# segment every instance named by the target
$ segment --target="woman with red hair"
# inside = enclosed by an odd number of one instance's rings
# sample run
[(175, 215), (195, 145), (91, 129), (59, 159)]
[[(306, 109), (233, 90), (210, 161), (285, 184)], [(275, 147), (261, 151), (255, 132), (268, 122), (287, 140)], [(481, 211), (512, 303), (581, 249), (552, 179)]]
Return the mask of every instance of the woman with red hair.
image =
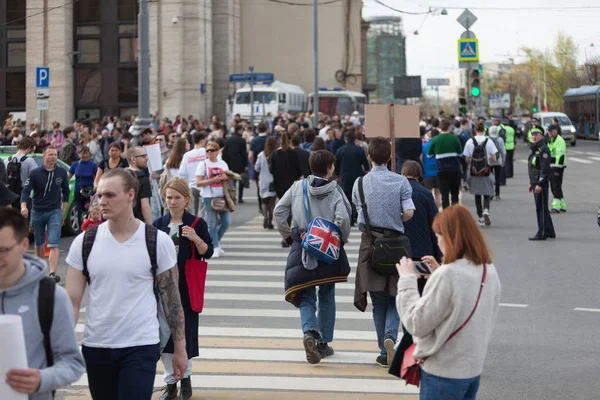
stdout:
[(434, 257), (426, 256), (421, 259), (433, 271), (420, 298), (417, 286), (418, 275), (411, 260), (403, 258), (397, 266), (400, 277), (398, 283), (397, 306), (406, 330), (413, 335), (416, 346), (413, 354), (415, 359), (423, 361), (421, 365), (420, 400), (439, 399), (443, 397), (442, 392), (457, 400), (475, 400), (479, 385), (480, 376), (497, 315), (500, 299), (501, 286), (495, 267), (492, 263), (492, 255), (478, 226), (468, 209), (461, 205), (456, 205), (446, 209), (435, 218), (432, 228), (437, 237), (440, 250), (443, 254), (442, 265), (438, 264)]

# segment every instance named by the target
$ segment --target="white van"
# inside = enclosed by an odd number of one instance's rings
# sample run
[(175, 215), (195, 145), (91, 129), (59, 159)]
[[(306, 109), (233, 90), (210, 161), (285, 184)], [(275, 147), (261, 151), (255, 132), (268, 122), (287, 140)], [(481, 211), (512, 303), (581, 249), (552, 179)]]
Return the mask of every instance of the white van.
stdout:
[(567, 115), (563, 113), (559, 112), (539, 112), (534, 114), (533, 113), (533, 118), (537, 118), (540, 122), (540, 124), (547, 132), (547, 128), (552, 124), (552, 120), (556, 118), (560, 127), (561, 132), (560, 133), (564, 140), (574, 146), (576, 145), (576, 129)]
[[(303, 112), (305, 108), (306, 96), (304, 91), (299, 86), (278, 81), (274, 81), (271, 85), (254, 85), (252, 95), (250, 85), (246, 85), (236, 91), (234, 100), (232, 113), (233, 115), (240, 114), (241, 119), (250, 121), (253, 110), (254, 122), (256, 126), (269, 112), (275, 117), (278, 112), (289, 113)], [(254, 103), (251, 109), (251, 96)]]

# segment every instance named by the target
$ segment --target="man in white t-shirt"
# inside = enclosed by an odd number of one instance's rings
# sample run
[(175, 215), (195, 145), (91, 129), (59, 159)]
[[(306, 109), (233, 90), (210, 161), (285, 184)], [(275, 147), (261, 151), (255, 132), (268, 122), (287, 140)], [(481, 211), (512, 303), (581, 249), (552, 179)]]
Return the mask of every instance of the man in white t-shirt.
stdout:
[(206, 132), (194, 132), (193, 137), (195, 148), (189, 151), (184, 154), (180, 165), (179, 176), (187, 182), (191, 190), (193, 200), (190, 204), (192, 208), (191, 213), (194, 215), (202, 215), (198, 213), (203, 212), (203, 209), (200, 197), (200, 191), (196, 184), (196, 171), (198, 164), (206, 160), (206, 152), (205, 148), (206, 142)]
[[(156, 367), (160, 354), (159, 322), (157, 316), (157, 299), (153, 289), (156, 285), (174, 342), (173, 377), (177, 380), (181, 379), (188, 363), (186, 349), (183, 311), (178, 286), (178, 274), (176, 252), (173, 242), (164, 232), (148, 231), (156, 234), (155, 260), (157, 268), (153, 271), (151, 259), (146, 240), (148, 227), (133, 216), (133, 205), (136, 197), (137, 181), (131, 173), (122, 169), (114, 169), (104, 174), (99, 182), (97, 193), (99, 207), (106, 222), (98, 226), (86, 264), (83, 255), (84, 239), (90, 231), (80, 234), (72, 243), (66, 261), (69, 266), (66, 288), (72, 303), (75, 318), (77, 322), (81, 302), (89, 277), (87, 308), (82, 350), (85, 359), (89, 386), (92, 397), (96, 399), (151, 399), (156, 373)], [(86, 265), (88, 276), (84, 275)]]

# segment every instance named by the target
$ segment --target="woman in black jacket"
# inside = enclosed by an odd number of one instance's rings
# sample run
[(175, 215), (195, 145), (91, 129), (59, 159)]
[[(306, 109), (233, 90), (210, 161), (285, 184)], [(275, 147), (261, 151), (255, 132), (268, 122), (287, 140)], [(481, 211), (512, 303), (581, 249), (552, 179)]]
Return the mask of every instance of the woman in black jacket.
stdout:
[[(198, 336), (199, 314), (191, 309), (189, 293), (186, 279), (185, 268), (186, 261), (191, 258), (192, 246), (195, 246), (195, 259), (209, 259), (213, 254), (212, 240), (206, 222), (202, 219), (193, 215), (186, 211), (191, 199), (191, 194), (187, 184), (182, 178), (176, 178), (166, 184), (163, 193), (168, 211), (165, 215), (154, 221), (153, 226), (167, 233), (174, 241), (177, 251), (177, 262), (179, 274), (179, 288), (185, 321), (186, 350), (188, 357), (188, 367), (181, 382), (181, 399), (190, 399), (192, 395), (191, 377), (192, 369), (192, 358), (199, 356), (198, 345)], [(169, 339), (161, 356), (165, 371), (165, 381), (167, 385), (161, 400), (177, 400), (177, 384), (172, 375), (172, 360), (174, 349), (172, 338)], [(196, 221), (195, 228), (190, 227)]]
[(303, 176), (297, 154), (295, 152), (290, 146), (290, 140), (288, 134), (284, 133), (281, 137), (280, 147), (272, 154), (270, 164), (270, 170), (273, 176), (274, 181), (273, 181), (277, 197), (281, 199), (285, 193), (293, 184), (296, 180), (301, 179)]

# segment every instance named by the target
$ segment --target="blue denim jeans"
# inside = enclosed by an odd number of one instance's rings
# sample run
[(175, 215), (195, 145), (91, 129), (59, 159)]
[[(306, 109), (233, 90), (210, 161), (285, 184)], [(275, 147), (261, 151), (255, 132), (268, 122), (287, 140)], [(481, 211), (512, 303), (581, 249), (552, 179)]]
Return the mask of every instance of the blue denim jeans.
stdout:
[(60, 237), (61, 237), (62, 217), (61, 208), (49, 211), (37, 211), (33, 210), (31, 213), (31, 224), (33, 229), (35, 245), (38, 248), (44, 245), (47, 230), (48, 234), (48, 248), (55, 248), (59, 247)]
[(300, 314), (303, 333), (310, 330), (320, 332), (323, 337), (323, 342), (328, 343), (333, 341), (333, 337), (336, 315), (335, 292), (335, 283), (331, 283), (323, 285), (318, 285), (318, 307), (317, 304), (317, 290), (314, 286), (303, 290), (299, 310), (300, 308)]
[(377, 335), (378, 345), (382, 355), (386, 356), (387, 352), (384, 346), (384, 340), (386, 335), (390, 336), (396, 341), (400, 324), (400, 318), (396, 308), (395, 299), (394, 297), (385, 295), (383, 292), (369, 292), (373, 308), (373, 318)]
[(106, 348), (95, 348), (83, 346), (81, 350), (86, 363), (90, 393), (94, 399), (110, 399), (119, 400), (142, 399), (150, 399), (152, 395), (156, 373), (156, 368), (160, 353), (160, 347), (156, 345), (142, 346), (114, 349)]
[(218, 249), (219, 245), (219, 241), (221, 240), (228, 229), (231, 223), (231, 214), (229, 211), (223, 212), (217, 212), (213, 210), (211, 206), (211, 202), (212, 198), (203, 198), (203, 201), (205, 210), (206, 220), (211, 238), (213, 242), (213, 247)]
[(458, 379), (444, 378), (430, 374), (421, 369), (420, 372), (420, 400), (475, 400), (480, 381), (480, 376), (468, 379)]

